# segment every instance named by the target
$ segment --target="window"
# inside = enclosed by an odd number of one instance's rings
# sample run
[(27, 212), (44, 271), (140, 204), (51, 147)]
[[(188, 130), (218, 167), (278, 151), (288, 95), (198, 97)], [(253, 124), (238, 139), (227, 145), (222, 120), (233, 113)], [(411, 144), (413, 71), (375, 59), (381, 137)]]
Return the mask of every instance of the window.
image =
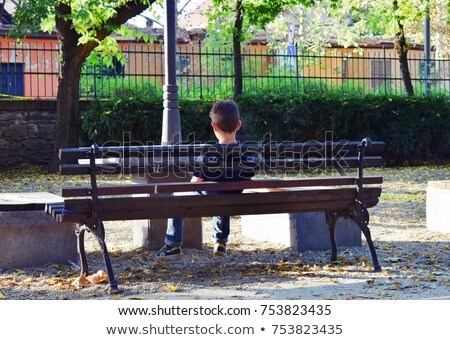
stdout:
[(24, 82), (23, 63), (1, 63), (0, 77), (1, 87), (1, 94), (13, 95), (18, 96), (24, 96)]
[(389, 77), (390, 80), (391, 72), (391, 60), (372, 60), (371, 63), (371, 87), (375, 88), (384, 85), (387, 81)]
[(190, 56), (185, 55), (181, 55), (177, 54), (177, 58), (176, 67), (177, 74), (182, 75), (186, 75), (190, 74)]

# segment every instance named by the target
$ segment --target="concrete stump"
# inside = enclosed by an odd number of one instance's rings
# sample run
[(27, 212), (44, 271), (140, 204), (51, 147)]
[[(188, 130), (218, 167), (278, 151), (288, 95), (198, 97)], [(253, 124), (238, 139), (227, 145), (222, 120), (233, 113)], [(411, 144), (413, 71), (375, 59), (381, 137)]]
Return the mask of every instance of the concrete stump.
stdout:
[[(133, 245), (140, 247), (144, 247), (150, 250), (158, 250), (164, 245), (164, 241), (167, 225), (167, 219), (154, 219), (150, 220), (133, 220)], [(190, 248), (201, 249), (203, 240), (202, 233), (202, 218), (186, 218), (183, 236), (183, 247)], [(141, 176), (133, 175), (132, 178), (133, 183), (153, 183), (176, 182), (185, 182), (191, 180), (189, 175), (181, 176), (183, 175), (175, 176), (172, 174), (169, 178), (167, 177), (160, 178), (147, 176)]]
[[(289, 213), (258, 215), (250, 215), (242, 216), (241, 220), (243, 236), (259, 241), (265, 241), (280, 244), (294, 249), (298, 251), (317, 250), (327, 250), (331, 249), (331, 242), (324, 212), (308, 212), (306, 213)], [(336, 241), (338, 246), (361, 246), (361, 231), (358, 225), (352, 219), (339, 218), (336, 224), (335, 231)]]
[(69, 260), (76, 261), (77, 257), (77, 243), (73, 223), (58, 223), (43, 211), (46, 203), (63, 201), (61, 197), (47, 193), (1, 193), (0, 198), (0, 268), (17, 268), (29, 266), (39, 266), (51, 262), (65, 265)]
[(443, 181), (428, 181), (426, 204), (426, 214), (427, 228), (431, 230), (447, 233), (450, 233), (450, 180)]

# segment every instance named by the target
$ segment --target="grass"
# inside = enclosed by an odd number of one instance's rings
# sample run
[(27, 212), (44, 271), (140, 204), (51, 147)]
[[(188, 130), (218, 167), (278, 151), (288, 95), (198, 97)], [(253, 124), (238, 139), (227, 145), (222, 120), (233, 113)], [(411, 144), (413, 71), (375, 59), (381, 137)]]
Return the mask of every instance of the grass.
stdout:
[(398, 202), (405, 201), (423, 201), (426, 197), (426, 196), (425, 192), (420, 192), (406, 193), (408, 192), (402, 193), (394, 193), (390, 192), (392, 193), (382, 193), (381, 197), (380, 198), (381, 200)]

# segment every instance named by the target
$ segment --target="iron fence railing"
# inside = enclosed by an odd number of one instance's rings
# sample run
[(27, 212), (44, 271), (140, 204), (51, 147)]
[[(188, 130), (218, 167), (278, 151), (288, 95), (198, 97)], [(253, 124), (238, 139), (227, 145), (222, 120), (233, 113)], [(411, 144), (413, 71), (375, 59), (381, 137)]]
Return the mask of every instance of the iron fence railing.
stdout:
[[(243, 91), (323, 92), (327, 91), (360, 93), (401, 94), (405, 93), (398, 60), (394, 51), (383, 48), (359, 52), (354, 52), (342, 49), (333, 49), (321, 54), (300, 53), (294, 45), (285, 50), (276, 50), (263, 46), (247, 46), (242, 50)], [(164, 80), (164, 54), (162, 45), (154, 44), (129, 43), (121, 45), (126, 61), (124, 65), (113, 59), (112, 65), (86, 64), (83, 69), (80, 84), (80, 95), (85, 98), (103, 98), (138, 92), (150, 96), (161, 94)], [(54, 43), (0, 43), (0, 72), (2, 96), (19, 96), (39, 98), (52, 98), (56, 97), (60, 64), (58, 54), (58, 46)], [(179, 92), (180, 98), (211, 98), (228, 97), (232, 95), (234, 80), (233, 55), (231, 49), (206, 47), (198, 44), (178, 46), (177, 65)], [(421, 51), (409, 52), (409, 68), (416, 93), (450, 94), (450, 59), (431, 59), (426, 62)]]

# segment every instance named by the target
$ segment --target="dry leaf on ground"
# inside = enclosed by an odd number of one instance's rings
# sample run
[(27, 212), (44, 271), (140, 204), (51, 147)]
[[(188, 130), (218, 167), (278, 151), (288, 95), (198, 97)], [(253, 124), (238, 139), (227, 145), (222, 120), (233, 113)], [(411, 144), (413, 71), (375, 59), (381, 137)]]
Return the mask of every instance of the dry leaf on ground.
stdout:
[(108, 275), (103, 270), (99, 270), (97, 273), (87, 276), (87, 279), (90, 283), (95, 284), (96, 284), (109, 281), (108, 280)]
[(90, 281), (88, 280), (87, 279), (85, 275), (83, 274), (72, 282), (71, 285), (78, 289), (80, 289), (82, 288), (90, 285)]

